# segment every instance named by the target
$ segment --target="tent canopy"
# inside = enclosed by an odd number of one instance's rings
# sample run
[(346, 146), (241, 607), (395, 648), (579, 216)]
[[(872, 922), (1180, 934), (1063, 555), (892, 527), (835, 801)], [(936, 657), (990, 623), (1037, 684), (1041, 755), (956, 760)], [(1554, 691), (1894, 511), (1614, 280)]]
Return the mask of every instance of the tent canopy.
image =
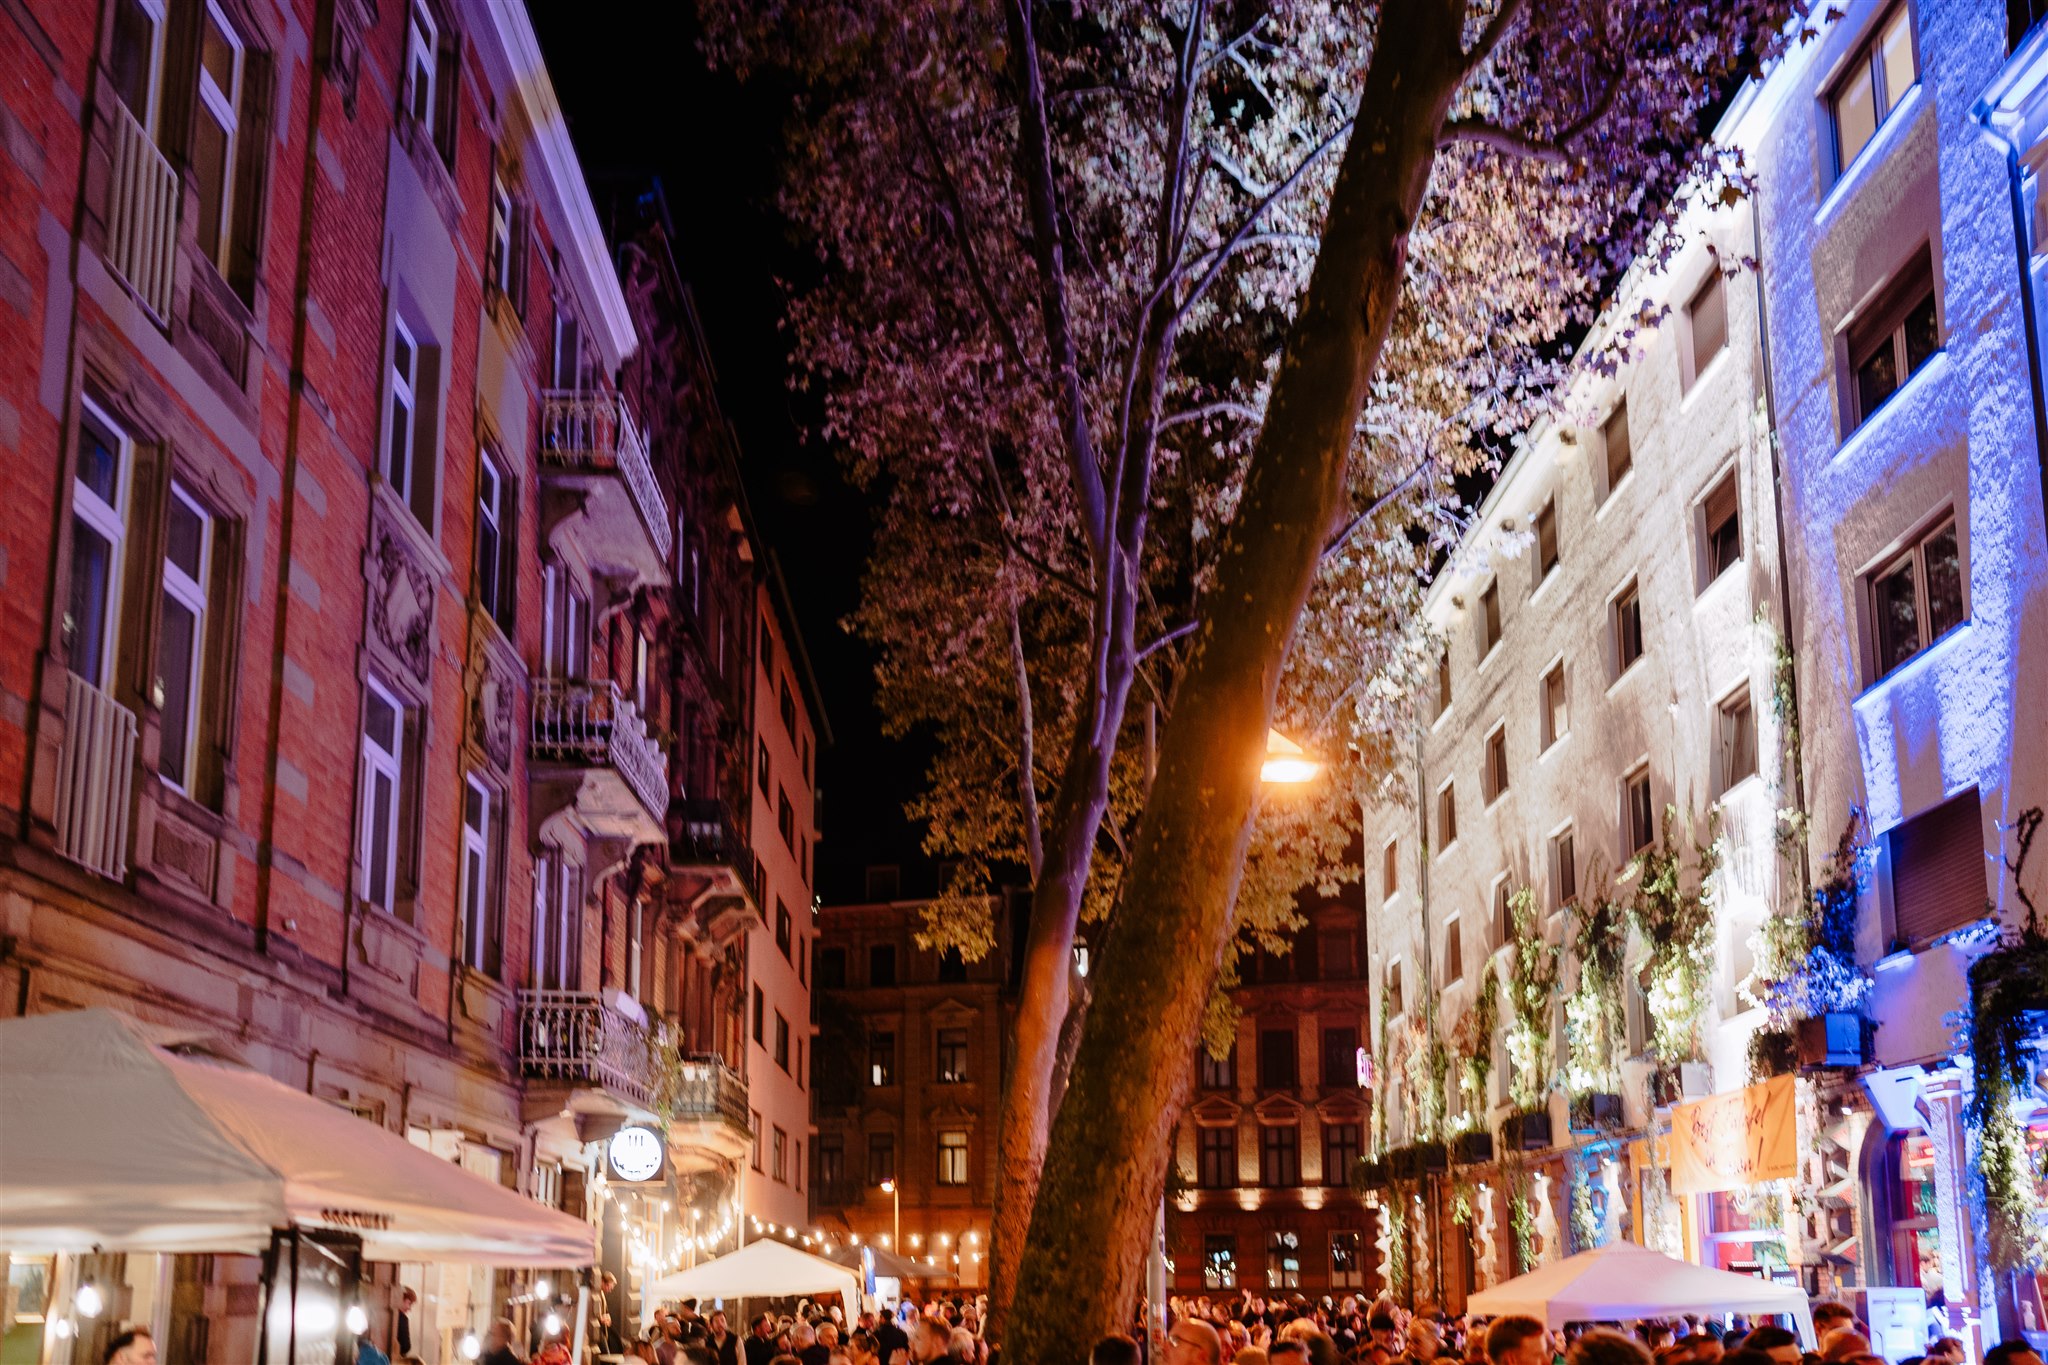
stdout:
[(155, 1044), (145, 1026), (112, 1010), (94, 1009), (0, 1022), (0, 1251), (262, 1252), (277, 1229), (335, 1230), (360, 1234), (366, 1259), (546, 1266), (586, 1265), (595, 1257), (594, 1229), (481, 1178), (349, 1113), (230, 1061), (177, 1054)]
[(651, 1296), (663, 1300), (792, 1296), (839, 1292), (850, 1315), (857, 1312), (862, 1301), (860, 1272), (773, 1239), (756, 1241), (728, 1254), (656, 1280), (651, 1287)]
[(1809, 1349), (1815, 1343), (1808, 1298), (1801, 1289), (1679, 1260), (1633, 1243), (1619, 1241), (1563, 1259), (1467, 1297), (1467, 1312), (1485, 1316), (1527, 1315), (1554, 1329), (1571, 1322), (1625, 1321), (1687, 1314), (1734, 1313), (1792, 1314)]

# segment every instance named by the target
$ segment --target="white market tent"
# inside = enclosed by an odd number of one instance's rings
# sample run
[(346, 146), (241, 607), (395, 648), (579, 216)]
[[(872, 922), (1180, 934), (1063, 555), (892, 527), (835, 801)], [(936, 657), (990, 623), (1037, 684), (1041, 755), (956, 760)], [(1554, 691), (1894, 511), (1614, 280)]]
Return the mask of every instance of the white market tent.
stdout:
[(1812, 1349), (1815, 1337), (1807, 1295), (1799, 1288), (1678, 1260), (1633, 1243), (1619, 1241), (1566, 1258), (1467, 1297), (1466, 1312), (1489, 1317), (1527, 1315), (1556, 1330), (1570, 1322), (1626, 1321), (1713, 1313), (1788, 1314), (1796, 1320), (1802, 1340)]
[(85, 1251), (261, 1253), (280, 1229), (345, 1231), (361, 1236), (365, 1259), (392, 1262), (460, 1262), (505, 1266), (584, 1266), (595, 1260), (594, 1228), (478, 1177), (360, 1118), (229, 1060), (171, 1051), (148, 1026), (111, 1010), (93, 1009), (0, 1022), (0, 1252), (81, 1252)]
[(794, 1296), (839, 1292), (850, 1316), (856, 1314), (862, 1301), (860, 1272), (776, 1240), (764, 1239), (692, 1268), (663, 1276), (650, 1286), (651, 1297), (668, 1302), (693, 1297), (699, 1300)]

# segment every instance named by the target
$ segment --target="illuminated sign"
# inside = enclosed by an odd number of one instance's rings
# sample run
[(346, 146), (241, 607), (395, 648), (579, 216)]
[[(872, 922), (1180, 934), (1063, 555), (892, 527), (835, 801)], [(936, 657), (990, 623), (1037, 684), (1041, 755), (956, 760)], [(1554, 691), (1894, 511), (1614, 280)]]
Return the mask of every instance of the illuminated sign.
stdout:
[(607, 1148), (607, 1156), (613, 1179), (624, 1182), (639, 1183), (656, 1179), (661, 1173), (664, 1155), (664, 1145), (660, 1136), (652, 1130), (644, 1127), (625, 1127), (612, 1137)]
[(1358, 1046), (1355, 1053), (1356, 1083), (1359, 1088), (1371, 1089), (1374, 1083), (1373, 1060), (1365, 1046)]

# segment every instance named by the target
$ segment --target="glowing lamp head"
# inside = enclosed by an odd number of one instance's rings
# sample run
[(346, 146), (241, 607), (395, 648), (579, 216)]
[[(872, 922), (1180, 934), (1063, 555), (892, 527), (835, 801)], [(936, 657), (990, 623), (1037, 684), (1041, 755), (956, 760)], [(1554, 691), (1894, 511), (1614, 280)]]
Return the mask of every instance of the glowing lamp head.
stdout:
[(360, 1335), (368, 1331), (369, 1323), (367, 1312), (360, 1304), (351, 1304), (345, 1311), (344, 1319), (347, 1329), (351, 1334)]
[(476, 1332), (469, 1332), (464, 1334), (459, 1343), (459, 1350), (462, 1357), (468, 1360), (479, 1360), (482, 1353), (482, 1343)]
[(1302, 747), (1279, 732), (1268, 728), (1266, 754), (1260, 770), (1260, 781), (1270, 785), (1297, 785), (1311, 781), (1321, 773), (1323, 765), (1306, 754)]
[(75, 1296), (74, 1307), (77, 1315), (83, 1318), (96, 1319), (104, 1309), (104, 1298), (93, 1281), (87, 1280), (79, 1286)]
[(545, 1297), (551, 1293), (551, 1281), (543, 1276), (534, 1282), (533, 1291), (536, 1296)]
[(559, 1334), (562, 1329), (562, 1318), (558, 1313), (551, 1311), (544, 1316), (542, 1323), (542, 1329), (545, 1336), (552, 1337)]
[(896, 1182), (892, 1179), (887, 1179), (880, 1182), (879, 1188), (884, 1193), (894, 1194), (896, 1188)]

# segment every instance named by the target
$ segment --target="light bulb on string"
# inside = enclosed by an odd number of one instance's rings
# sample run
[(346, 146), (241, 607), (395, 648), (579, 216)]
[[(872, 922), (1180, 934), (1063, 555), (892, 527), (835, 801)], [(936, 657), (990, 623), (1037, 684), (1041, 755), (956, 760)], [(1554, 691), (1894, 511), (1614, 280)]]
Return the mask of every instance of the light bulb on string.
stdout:
[(359, 1335), (367, 1332), (369, 1324), (367, 1312), (359, 1303), (351, 1303), (345, 1312), (344, 1319), (347, 1330), (352, 1334)]
[(559, 1333), (562, 1328), (562, 1319), (558, 1313), (551, 1311), (544, 1316), (542, 1323), (542, 1327), (544, 1334), (551, 1337)]
[(549, 1279), (543, 1277), (537, 1279), (534, 1283), (533, 1291), (536, 1296), (547, 1297), (551, 1291), (551, 1283)]
[(459, 1349), (463, 1358), (469, 1360), (476, 1360), (480, 1358), (482, 1353), (481, 1341), (475, 1332), (467, 1332), (461, 1339)]
[(90, 1319), (97, 1318), (104, 1308), (104, 1298), (94, 1282), (88, 1278), (79, 1287), (75, 1294), (74, 1303), (75, 1310), (78, 1316)]

